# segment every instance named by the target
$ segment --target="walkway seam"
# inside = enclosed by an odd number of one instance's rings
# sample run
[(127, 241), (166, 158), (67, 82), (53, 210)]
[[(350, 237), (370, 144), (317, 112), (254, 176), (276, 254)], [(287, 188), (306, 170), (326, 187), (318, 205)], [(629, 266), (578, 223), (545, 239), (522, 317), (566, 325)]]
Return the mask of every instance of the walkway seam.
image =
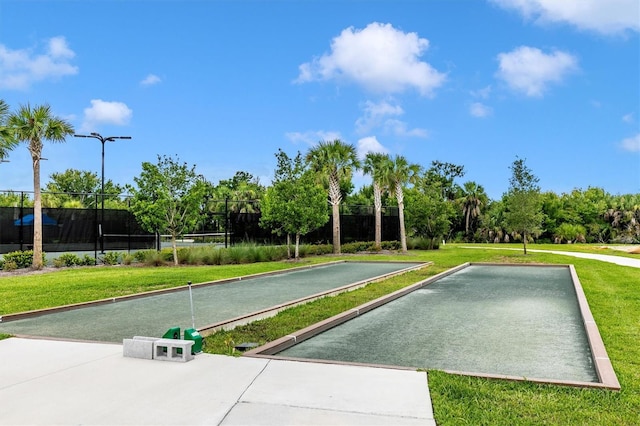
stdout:
[(233, 409), (240, 403), (242, 398), (244, 395), (260, 376), (261, 376), (272, 360), (268, 360), (263, 367), (255, 376), (252, 380), (246, 387), (242, 393), (239, 396), (235, 403), (230, 407), (222, 418), (218, 425), (222, 425)]

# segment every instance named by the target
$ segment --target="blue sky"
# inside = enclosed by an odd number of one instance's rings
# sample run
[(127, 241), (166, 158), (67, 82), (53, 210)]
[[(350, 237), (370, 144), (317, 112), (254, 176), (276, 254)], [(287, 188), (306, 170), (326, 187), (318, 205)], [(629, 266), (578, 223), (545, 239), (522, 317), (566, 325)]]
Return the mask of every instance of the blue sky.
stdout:
[[(339, 138), (357, 147), (361, 156), (370, 150), (402, 155), (426, 168), (435, 160), (463, 165), (467, 174), (459, 181), (475, 180), (496, 200), (508, 189), (509, 167), (519, 155), (539, 178), (541, 189), (560, 193), (596, 185), (614, 194), (640, 193), (640, 7), (637, 0), (478, 0), (471, 1), (343, 0), (113, 1), (3, 0), (0, 4), (0, 95), (14, 110), (21, 104), (50, 104), (55, 114), (69, 120), (79, 133), (98, 132), (104, 136), (132, 136), (106, 145), (105, 176), (118, 184), (131, 183), (145, 161), (155, 162), (158, 155), (177, 155), (214, 183), (232, 177), (237, 170), (248, 171), (268, 185), (272, 178), (278, 147), (289, 153), (304, 152), (319, 141)], [(43, 187), (52, 173), (72, 168), (100, 173), (100, 143), (93, 139), (68, 138), (65, 144), (45, 144), (42, 166)], [(32, 171), (27, 149), (23, 144), (9, 155), (10, 162), (0, 164), (0, 189), (32, 190)], [(355, 176), (356, 186), (369, 182), (366, 177)]]

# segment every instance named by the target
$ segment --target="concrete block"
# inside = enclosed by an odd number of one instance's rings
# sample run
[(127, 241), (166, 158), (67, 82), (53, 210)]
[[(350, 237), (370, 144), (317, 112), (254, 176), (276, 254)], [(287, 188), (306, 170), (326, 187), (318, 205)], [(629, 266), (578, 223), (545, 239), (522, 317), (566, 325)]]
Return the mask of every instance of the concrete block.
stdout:
[(151, 340), (143, 339), (123, 339), (123, 353), (124, 357), (128, 357), (146, 359), (153, 359), (154, 348), (153, 347), (153, 343), (156, 339)]
[(191, 340), (165, 339), (158, 339), (153, 342), (153, 359), (162, 361), (185, 362), (192, 360), (194, 357), (191, 353), (191, 348), (195, 342)]

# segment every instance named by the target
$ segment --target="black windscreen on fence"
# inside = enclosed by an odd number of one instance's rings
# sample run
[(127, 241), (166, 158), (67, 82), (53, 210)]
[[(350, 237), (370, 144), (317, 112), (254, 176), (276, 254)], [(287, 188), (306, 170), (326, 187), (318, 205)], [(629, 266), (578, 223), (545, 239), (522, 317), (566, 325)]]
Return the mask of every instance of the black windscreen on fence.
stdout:
[[(105, 250), (121, 250), (155, 248), (155, 237), (142, 230), (131, 213), (126, 210), (104, 210), (104, 220), (101, 220), (102, 210), (94, 209), (60, 208), (42, 208), (43, 222), (42, 230), (43, 240), (43, 251), (48, 252), (77, 251), (89, 251), (101, 248), (102, 243)], [(0, 253), (31, 249), (33, 238), (33, 208), (0, 207)]]
[[(43, 208), (43, 252), (97, 251), (112, 250), (124, 251), (157, 248), (160, 244), (157, 236), (142, 229), (131, 212), (126, 209), (76, 208)], [(273, 234), (270, 229), (260, 227), (259, 203), (254, 207), (254, 213), (242, 213), (234, 211), (234, 201), (227, 200), (224, 211), (202, 212), (195, 228), (182, 237), (198, 242), (214, 242), (228, 244), (247, 242), (266, 244), (283, 244), (286, 237)], [(0, 207), (0, 254), (14, 251), (31, 249), (33, 241), (33, 208), (20, 203), (18, 207)], [(373, 241), (375, 237), (375, 220), (372, 206), (341, 206), (341, 243), (360, 241)], [(397, 207), (385, 207), (382, 217), (382, 240), (399, 240), (399, 224)], [(332, 221), (330, 213), (330, 219), (324, 226), (302, 237), (302, 243), (332, 243)]]

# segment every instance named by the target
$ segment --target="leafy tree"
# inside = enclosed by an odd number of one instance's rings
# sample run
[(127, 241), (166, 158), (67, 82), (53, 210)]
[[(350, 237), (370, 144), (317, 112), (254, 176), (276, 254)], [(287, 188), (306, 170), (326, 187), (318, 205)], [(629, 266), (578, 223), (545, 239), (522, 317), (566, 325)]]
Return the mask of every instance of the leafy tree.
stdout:
[(363, 166), (364, 173), (369, 174), (372, 178), (372, 183), (374, 203), (375, 223), (375, 245), (376, 249), (381, 249), (382, 221), (382, 196), (383, 192), (388, 191), (385, 179), (391, 167), (391, 160), (389, 156), (385, 154), (371, 152), (366, 154)]
[(407, 191), (407, 199), (408, 201), (406, 210), (408, 227), (411, 229), (414, 236), (421, 237), (429, 240), (429, 248), (433, 248), (437, 247), (440, 240), (449, 232), (449, 228), (451, 224), (450, 219), (454, 205), (444, 198), (440, 182), (432, 182), (411, 189)]
[(142, 171), (139, 177), (133, 178), (138, 188), (129, 188), (132, 194), (131, 205), (131, 210), (143, 228), (149, 232), (167, 232), (171, 237), (174, 264), (178, 265), (177, 248), (176, 240), (179, 236), (193, 229), (197, 222), (200, 210), (200, 204), (204, 195), (205, 187), (202, 177), (195, 172), (195, 165), (190, 167), (185, 163), (180, 163), (178, 158), (159, 156), (157, 164), (146, 162), (142, 163)]
[(527, 255), (527, 240), (530, 235), (536, 235), (540, 233), (543, 220), (542, 203), (539, 186), (537, 184), (539, 180), (526, 165), (524, 159), (517, 158), (510, 167), (512, 173), (509, 190), (506, 196), (506, 202), (507, 210), (505, 214), (505, 223), (508, 230), (515, 233), (521, 234), (523, 242), (524, 254)]
[(340, 254), (341, 250), (340, 243), (340, 204), (343, 198), (343, 194), (341, 190), (341, 182), (346, 181), (350, 182), (353, 171), (360, 167), (355, 148), (351, 145), (337, 139), (331, 142), (324, 141), (319, 143), (316, 147), (310, 149), (306, 156), (311, 168), (321, 179), (325, 183), (328, 190), (329, 201), (332, 207), (332, 212), (333, 222), (332, 226), (333, 242), (333, 250), (334, 254)]
[(462, 166), (451, 163), (434, 160), (425, 174), (425, 179), (429, 185), (433, 184), (437, 182), (443, 192), (443, 197), (448, 200), (455, 200), (459, 188), (454, 182), (456, 178), (463, 177), (465, 173), (464, 166)]
[(2, 160), (8, 156), (8, 152), (14, 149), (18, 142), (15, 138), (12, 130), (7, 124), (8, 119), (10, 115), (9, 112), (9, 107), (4, 100), (0, 99), (0, 160)]
[(463, 187), (460, 191), (459, 201), (462, 207), (462, 211), (465, 219), (465, 232), (467, 240), (471, 241), (473, 238), (472, 224), (478, 219), (481, 214), (482, 207), (486, 205), (488, 198), (482, 186), (472, 181), (464, 183)]
[(323, 225), (328, 221), (327, 203), (326, 194), (323, 188), (316, 183), (315, 178), (308, 170), (300, 153), (293, 159), (281, 150), (276, 155), (278, 164), (272, 184), (267, 190), (262, 203), (262, 215), (260, 221), (261, 226), (272, 229), (274, 233), (287, 233), (287, 246), (289, 250), (289, 235), (295, 235), (295, 258), (299, 258), (299, 246), (300, 236), (305, 235)]
[(509, 236), (505, 229), (505, 222), (504, 218), (505, 214), (505, 203), (501, 200), (496, 201), (490, 201), (485, 211), (481, 213), (480, 220), (480, 234), (486, 241), (495, 243), (508, 242)]
[(389, 162), (389, 167), (383, 172), (385, 185), (395, 196), (397, 201), (400, 227), (401, 248), (403, 253), (407, 253), (407, 247), (404, 214), (404, 188), (406, 184), (414, 181), (420, 171), (420, 166), (416, 164), (411, 164), (402, 156), (397, 156)]
[(74, 134), (73, 126), (66, 121), (53, 115), (50, 106), (46, 104), (32, 108), (28, 104), (20, 107), (17, 112), (11, 114), (8, 119), (8, 127), (16, 140), (26, 142), (32, 158), (34, 186), (34, 229), (33, 252), (33, 269), (39, 269), (43, 267), (42, 252), (42, 205), (40, 181), (40, 163), (44, 140), (49, 140), (53, 142), (64, 142), (66, 136)]
[(258, 178), (254, 178), (252, 174), (242, 171), (237, 171), (231, 179), (219, 181), (218, 185), (214, 188), (210, 195), (211, 203), (208, 209), (212, 212), (221, 212), (228, 208), (230, 212), (239, 213), (260, 213), (259, 201), (263, 196), (265, 192), (265, 188), (260, 183)]
[[(49, 178), (50, 180), (44, 188), (45, 191), (56, 194), (60, 200), (61, 204), (67, 206), (76, 205), (80, 207), (91, 208), (95, 207), (96, 203), (96, 198), (95, 194), (101, 193), (102, 189), (101, 182), (96, 173), (88, 171), (84, 171), (73, 169), (68, 169), (64, 172), (60, 173), (52, 173)], [(120, 186), (114, 183), (110, 180), (105, 181), (104, 191), (106, 200), (112, 206), (119, 203), (119, 196), (125, 190)]]

